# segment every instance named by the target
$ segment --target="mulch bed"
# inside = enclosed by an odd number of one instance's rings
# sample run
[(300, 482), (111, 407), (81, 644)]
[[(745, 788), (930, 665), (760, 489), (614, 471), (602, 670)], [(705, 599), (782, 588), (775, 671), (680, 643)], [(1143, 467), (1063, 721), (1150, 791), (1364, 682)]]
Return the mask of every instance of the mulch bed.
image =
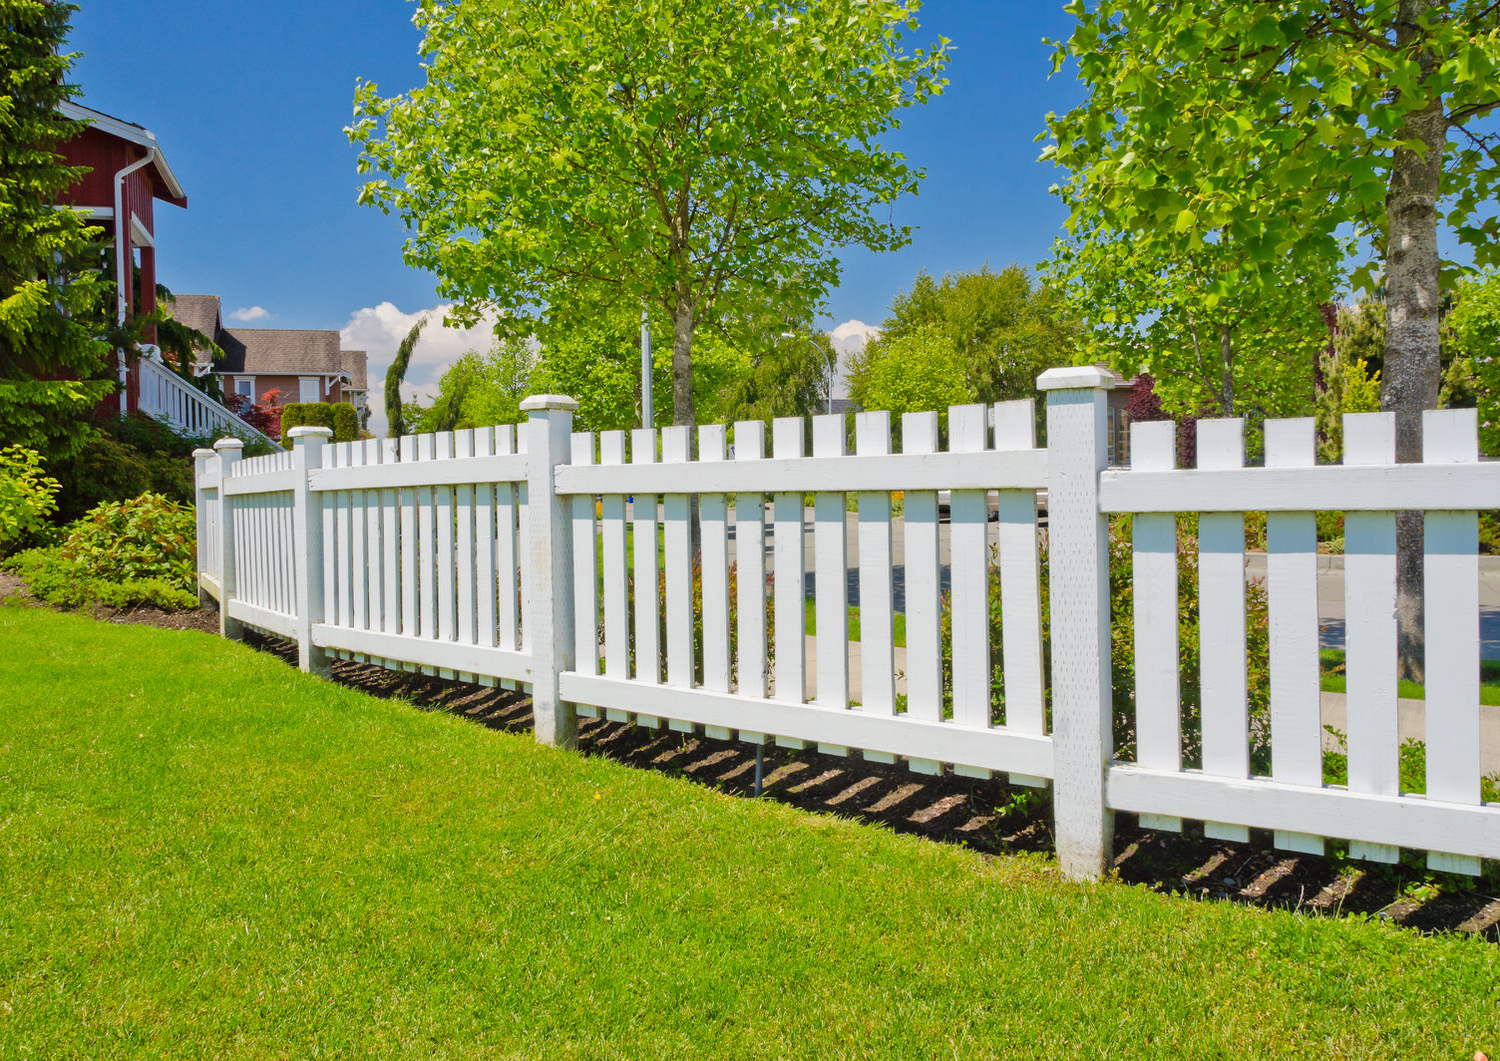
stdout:
[[(1327, 858), (1272, 850), (1270, 833), (1253, 829), (1248, 845), (1207, 839), (1192, 822), (1180, 833), (1140, 829), (1133, 815), (1119, 814), (1116, 821), (1115, 876), (1123, 882), (1201, 901), (1226, 901), (1317, 916), (1371, 916), (1425, 933), (1460, 933), (1500, 943), (1500, 873), (1493, 862), (1479, 879), (1444, 876), (1431, 884), (1419, 856), (1407, 854), (1399, 865), (1381, 866), (1349, 860), (1333, 850)], [(1051, 853), (1050, 799), (1044, 790), (1010, 786), (1003, 781), (915, 774), (900, 761), (893, 765), (865, 761), (856, 753), (846, 757), (767, 746), (763, 754), (763, 796), (812, 812), (838, 814), (937, 842), (961, 844), (991, 858), (1023, 852)], [(580, 719), (580, 751), (681, 778), (737, 796), (753, 797), (756, 754), (752, 745), (598, 719)], [(333, 663), (333, 680), (383, 698), (402, 700), (421, 710), (444, 711), (494, 729), (529, 733), (532, 724), (530, 699), (521, 693), (340, 660)], [(103, 621), (218, 632), (218, 614), (213, 608), (168, 613), (152, 607), (123, 611), (97, 607), (92, 616)], [(296, 645), (250, 633), (251, 644), (296, 666)], [(0, 574), (0, 600), (24, 594), (24, 583)]]

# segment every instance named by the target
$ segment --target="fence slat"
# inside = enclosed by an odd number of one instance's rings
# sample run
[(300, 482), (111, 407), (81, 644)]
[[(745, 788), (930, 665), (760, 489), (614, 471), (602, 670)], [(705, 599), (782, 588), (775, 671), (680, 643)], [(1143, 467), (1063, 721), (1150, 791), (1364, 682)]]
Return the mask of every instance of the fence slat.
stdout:
[[(350, 490), (350, 518), (351, 564), (348, 573), (351, 589), (353, 607), (351, 626), (357, 629), (370, 628), (367, 596), (369, 565), (366, 514), (366, 490)], [(365, 466), (365, 452), (361, 442), (348, 443), (349, 467), (361, 468)], [(356, 653), (354, 657), (363, 661), (363, 655)]]
[[(455, 487), (445, 484), (435, 487), (437, 586), (437, 638), (449, 642), (457, 641), (455, 575), (456, 561), (454, 539), (456, 519), (454, 505)], [(435, 438), (436, 459), (441, 461), (454, 460), (454, 433), (441, 431)], [(439, 677), (453, 679), (456, 672), (446, 668), (438, 668)]]
[[(438, 635), (438, 597), (437, 568), (435, 491), (432, 486), (422, 486), (417, 489), (418, 511), (418, 571), (420, 604), (419, 611), (419, 636), (426, 639), (436, 639)], [(433, 434), (417, 435), (417, 461), (430, 461), (435, 459), (436, 441)], [(423, 665), (419, 668), (422, 673), (430, 675), (437, 673), (433, 667)]]
[[(767, 691), (767, 621), (764, 495), (752, 492), (739, 492), (735, 499), (735, 528), (738, 691), (745, 696), (764, 697)], [(735, 424), (735, 461), (742, 462), (765, 459), (765, 424), (761, 421), (740, 421)], [(741, 740), (764, 744), (764, 734), (740, 730)]]
[[(1025, 733), (1045, 733), (1045, 702), (1041, 615), (1039, 548), (1036, 492), (1030, 489), (997, 491), (997, 544), (1002, 612), (1001, 649), (1005, 697), (1005, 727)], [(1033, 398), (995, 404), (995, 450), (1009, 452), (1035, 449), (1036, 416)], [(1011, 773), (1010, 783), (1040, 787), (1046, 783), (1043, 777)]]
[[(418, 490), (414, 488), (400, 488), (398, 494), (400, 533), (400, 552), (401, 634), (410, 637), (420, 636), (420, 607), (418, 526), (419, 518)], [(417, 445), (415, 436), (403, 436), (397, 441), (400, 463), (410, 463), (416, 461)], [(403, 670), (414, 671), (414, 665), (403, 660)]]
[[(635, 495), (632, 507), (634, 562), (636, 679), (660, 685), (660, 622), (657, 497), (653, 495)], [(656, 434), (654, 430), (636, 429), (632, 431), (631, 463), (650, 464), (656, 461)]]
[[(475, 498), (476, 618), (476, 643), (484, 648), (497, 645), (497, 626), (496, 603), (497, 588), (496, 567), (496, 542), (495, 483), (481, 483), (476, 488)], [(474, 443), (476, 456), (492, 456), (495, 451), (495, 432), (493, 426), (476, 430)], [(494, 679), (480, 675), (481, 684), (492, 684)]]
[[(944, 717), (941, 664), (940, 609), (939, 514), (937, 493), (933, 491), (907, 491), (904, 496), (905, 528), (904, 549), (907, 628), (907, 714), (917, 721), (942, 722)], [(938, 417), (934, 411), (902, 414), (902, 453), (929, 454), (938, 453)], [(929, 759), (908, 758), (908, 767), (917, 772), (935, 774), (941, 765)]]
[[(602, 564), (604, 581), (605, 675), (614, 678), (629, 678), (630, 642), (630, 603), (628, 594), (629, 564), (625, 496), (621, 494), (603, 495)], [(602, 465), (619, 466), (625, 463), (625, 432), (608, 430), (600, 435), (600, 461)]]
[[(868, 491), (857, 494), (857, 515), (859, 566), (861, 685), (861, 709), (871, 714), (895, 715), (894, 600), (892, 550), (892, 499), (889, 492)], [(891, 446), (889, 412), (864, 412), (855, 416), (856, 454), (861, 456), (890, 454)], [(865, 751), (865, 758), (892, 763), (892, 755)]]
[[(691, 688), (694, 683), (692, 592), (692, 547), (689, 496), (674, 493), (663, 495), (663, 552), (667, 669), (667, 683), (682, 688)], [(662, 463), (687, 464), (689, 456), (689, 428), (682, 425), (662, 428)], [(673, 719), (675, 729), (679, 723)]]
[[(520, 646), (519, 625), (520, 564), (518, 539), (519, 527), (519, 487), (510, 483), (496, 484), (496, 570), (498, 643), (501, 648), (516, 651)], [(514, 425), (500, 425), (495, 430), (495, 444), (497, 455), (509, 455), (517, 452), (516, 431)]]
[[(464, 483), (454, 487), (455, 542), (457, 609), (456, 640), (465, 645), (475, 644), (476, 578), (474, 521), (475, 517), (474, 484)], [(474, 429), (463, 429), (454, 432), (454, 450), (456, 459), (472, 457), (474, 450)], [(459, 680), (472, 682), (475, 675), (459, 672)]]
[[(816, 491), (813, 500), (814, 600), (816, 623), (815, 649), (816, 681), (814, 703), (824, 707), (847, 708), (849, 699), (848, 646), (849, 642), (847, 516), (845, 494), (833, 491)], [(827, 414), (812, 417), (814, 457), (841, 457), (845, 455), (845, 424), (842, 414)], [(819, 751), (829, 754), (847, 755), (849, 749), (841, 745), (819, 744)]]
[[(1313, 786), (1322, 784), (1321, 691), (1318, 628), (1318, 596), (1316, 519), (1314, 513), (1272, 512), (1267, 514), (1267, 583), (1269, 619), (1271, 774), (1276, 781)], [(1315, 421), (1310, 418), (1265, 420), (1265, 462), (1267, 468), (1308, 467), (1315, 465)], [(1300, 832), (1276, 831), (1274, 845), (1285, 850), (1322, 855), (1325, 847), (1322, 837)]]
[[(382, 490), (368, 488), (365, 501), (368, 569), (365, 575), (368, 582), (367, 596), (368, 628), (377, 631), (383, 629), (386, 604), (383, 591), (385, 586), (385, 550), (382, 538), (383, 520)], [(377, 467), (381, 465), (383, 448), (380, 440), (370, 439), (363, 442), (366, 467)], [(384, 666), (384, 660), (374, 656), (370, 662)]]
[[(1479, 621), (1478, 512), (1428, 512), (1424, 518), (1425, 678), (1426, 793), (1430, 799), (1467, 804), (1479, 803), (1481, 770), (1479, 714), (1480, 632)], [(1478, 461), (1477, 416), (1475, 409), (1428, 411), (1423, 414), (1423, 463), (1470, 463)], [(1482, 870), (1479, 859), (1437, 851), (1428, 853), (1429, 869), (1476, 875)]]
[[(699, 497), (700, 514), (702, 593), (703, 686), (706, 690), (729, 693), (731, 673), (727, 494), (707, 493)], [(701, 462), (720, 463), (725, 462), (727, 433), (723, 425), (709, 425), (698, 428), (698, 457)], [(716, 739), (727, 739), (730, 733), (711, 728), (707, 734)]]
[[(773, 494), (774, 544), (775, 694), (777, 699), (799, 703), (806, 701), (805, 637), (805, 557), (803, 496), (799, 491)], [(776, 418), (773, 423), (773, 453), (776, 459), (792, 459), (804, 456), (804, 422), (799, 418)]]
[[(1237, 779), (1249, 777), (1244, 513), (1200, 513), (1199, 526), (1200, 564), (1200, 632), (1202, 681), (1202, 759), (1204, 774)], [(1197, 464), (1200, 469), (1231, 469), (1243, 466), (1243, 419), (1202, 419), (1197, 425)], [(1205, 821), (1205, 836), (1235, 842), (1248, 842), (1248, 830), (1242, 825)]]
[[(1396, 590), (1396, 533), (1394, 512), (1350, 512), (1345, 515), (1346, 700), (1347, 710), (1348, 789), (1352, 792), (1385, 795), (1399, 794), (1399, 767)], [(1343, 421), (1346, 465), (1388, 465), (1396, 463), (1394, 413), (1346, 414)], [(1350, 856), (1372, 861), (1396, 862), (1400, 849), (1388, 845), (1351, 841)]]
[[(953, 723), (974, 729), (988, 729), (990, 689), (987, 511), (987, 493), (979, 490), (953, 490), (950, 499), (950, 526)], [(987, 407), (983, 405), (962, 405), (949, 408), (949, 449), (953, 452), (983, 452), (987, 447)]]
[[(595, 499), (590, 495), (578, 495), (571, 499), (574, 575), (573, 583), (574, 603), (574, 619), (575, 669), (584, 674), (597, 675), (599, 660), (599, 629), (597, 528), (595, 514)], [(590, 465), (595, 463), (593, 432), (574, 432), (571, 437), (571, 464), (576, 465)]]
[[(1133, 590), (1138, 763), (1147, 768), (1177, 771), (1181, 769), (1181, 712), (1180, 701), (1178, 604), (1179, 600), (1176, 515), (1143, 513), (1133, 516)], [(1176, 421), (1141, 422), (1131, 425), (1130, 461), (1132, 470), (1161, 471), (1175, 468)], [(1139, 823), (1145, 828), (1181, 831), (1181, 818), (1154, 814), (1141, 814)]]

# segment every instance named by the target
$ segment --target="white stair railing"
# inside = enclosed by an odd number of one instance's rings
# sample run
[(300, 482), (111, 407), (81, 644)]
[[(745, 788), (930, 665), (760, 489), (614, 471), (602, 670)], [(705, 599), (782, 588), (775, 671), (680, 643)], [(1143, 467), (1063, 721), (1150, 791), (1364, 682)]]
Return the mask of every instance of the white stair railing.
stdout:
[(191, 436), (208, 438), (228, 434), (248, 440), (278, 445), (277, 441), (246, 422), (226, 407), (186, 382), (164, 365), (150, 358), (143, 357), (139, 362), (140, 380), (140, 410)]

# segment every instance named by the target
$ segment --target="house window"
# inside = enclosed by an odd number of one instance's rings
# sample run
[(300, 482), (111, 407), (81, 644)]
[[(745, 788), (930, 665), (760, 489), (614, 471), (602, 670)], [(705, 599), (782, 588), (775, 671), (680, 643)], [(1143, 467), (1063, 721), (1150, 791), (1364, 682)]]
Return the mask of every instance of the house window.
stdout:
[(319, 382), (317, 378), (301, 378), (299, 382), (300, 387), (299, 400), (303, 403), (315, 403), (320, 401)]
[(252, 402), (254, 401), (254, 378), (237, 378), (234, 384), (235, 394), (244, 398)]

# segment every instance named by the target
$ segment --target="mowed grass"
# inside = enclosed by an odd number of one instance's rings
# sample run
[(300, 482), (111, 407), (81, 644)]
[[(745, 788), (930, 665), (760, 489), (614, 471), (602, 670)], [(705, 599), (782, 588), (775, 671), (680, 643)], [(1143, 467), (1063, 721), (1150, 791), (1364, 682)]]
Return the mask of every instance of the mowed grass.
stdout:
[(577, 755), (305, 677), (273, 658), (201, 634), (121, 627), (11, 605), (0, 615), (0, 1057), (487, 1057), (590, 1058), (1361, 1057), (1462, 1058), (1500, 1046), (1500, 948), (1465, 938), (1425, 938), (1375, 922), (1301, 917), (1168, 897), (1115, 884), (1069, 885), (1041, 858), (986, 860), (968, 852)]
[[(1322, 691), (1346, 693), (1345, 650), (1321, 649), (1320, 653), (1321, 675), (1321, 687)], [(1500, 705), (1500, 660), (1482, 660), (1480, 666), (1479, 703), (1485, 705)], [(1398, 679), (1398, 696), (1402, 698), (1425, 699), (1425, 686), (1405, 679)]]

